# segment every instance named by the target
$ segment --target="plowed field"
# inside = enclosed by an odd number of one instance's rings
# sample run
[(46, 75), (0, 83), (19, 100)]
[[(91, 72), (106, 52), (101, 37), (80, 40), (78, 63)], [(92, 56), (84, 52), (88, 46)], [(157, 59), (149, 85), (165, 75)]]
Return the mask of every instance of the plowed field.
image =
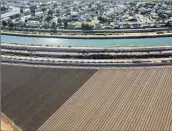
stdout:
[(168, 131), (172, 130), (172, 67), (165, 67), (163, 68), (151, 68), (129, 69), (102, 70), (100, 70), (88, 81), (63, 105), (39, 128), (40, 131), (44, 130), (48, 130), (89, 131), (127, 131), (131, 130), (140, 131)]
[(34, 131), (36, 130), (66, 101), (96, 72), (96, 70), (76, 69), (58, 69), (42, 68), (26, 67), (18, 66), (2, 65), (1, 72), (2, 70), (1, 76), (2, 98), (2, 112), (6, 114), (13, 122), (23, 130)]
[(2, 112), (6, 115), (19, 127), (24, 130), (33, 131), (38, 130), (42, 131), (61, 130), (76, 131), (103, 130), (101, 131), (114, 130), (123, 131), (127, 130), (158, 131), (172, 131), (172, 67), (156, 67), (144, 68), (112, 69), (93, 70), (89, 69), (65, 69), (29, 67), (2, 65)]

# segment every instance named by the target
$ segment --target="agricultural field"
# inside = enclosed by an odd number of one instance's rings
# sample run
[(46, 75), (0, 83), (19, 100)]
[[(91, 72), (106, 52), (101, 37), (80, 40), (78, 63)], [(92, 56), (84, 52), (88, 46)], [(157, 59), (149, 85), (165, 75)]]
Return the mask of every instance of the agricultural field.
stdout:
[(172, 67), (153, 67), (102, 69), (97, 70), (89, 69), (68, 69), (35, 67), (2, 65), (2, 112), (13, 122), (19, 127), (24, 130), (40, 130), (38, 131), (47, 130), (80, 130), (103, 130), (101, 131), (110, 130), (158, 130), (160, 131), (165, 130), (167, 131), (172, 130), (172, 83)]
[(70, 131), (72, 130), (77, 131), (85, 130), (83, 131), (93, 130), (102, 131), (113, 130), (123, 131), (128, 130), (163, 131), (168, 131), (172, 130), (172, 124), (171, 126), (172, 118), (172, 67), (166, 67), (162, 68), (150, 68), (128, 69), (100, 70), (76, 92), (73, 96), (54, 113), (38, 130), (66, 130)]
[(34, 131), (36, 130), (67, 100), (96, 72), (96, 70), (74, 69), (56, 69), (44, 68), (24, 67), (18, 66), (2, 65), (1, 68), (2, 73), (1, 74), (1, 82), (2, 92), (1, 96), (2, 100), (1, 105), (2, 112), (12, 121), (23, 130)]

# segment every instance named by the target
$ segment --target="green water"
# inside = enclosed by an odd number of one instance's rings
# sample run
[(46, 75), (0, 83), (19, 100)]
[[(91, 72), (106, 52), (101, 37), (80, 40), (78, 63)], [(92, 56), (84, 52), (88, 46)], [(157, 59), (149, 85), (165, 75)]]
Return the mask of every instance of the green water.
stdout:
[(1, 42), (13, 43), (26, 44), (30, 44), (55, 45), (64, 46), (81, 47), (106, 47), (123, 46), (150, 46), (167, 45), (172, 45), (172, 37), (168, 37), (152, 38), (142, 38), (124, 39), (70, 39), (52, 38), (45, 38), (31, 37), (15, 36), (5, 35), (1, 35)]

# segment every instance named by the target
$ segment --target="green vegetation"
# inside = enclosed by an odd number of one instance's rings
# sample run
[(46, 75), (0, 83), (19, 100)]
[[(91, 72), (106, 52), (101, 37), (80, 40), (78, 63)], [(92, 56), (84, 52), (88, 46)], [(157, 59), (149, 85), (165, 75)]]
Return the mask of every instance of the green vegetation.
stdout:
[(20, 13), (23, 13), (23, 8), (20, 8)]
[(94, 26), (88, 23), (84, 23), (84, 21), (81, 26), (82, 29), (93, 29)]
[(4, 27), (7, 26), (7, 22), (3, 20), (2, 23), (2, 24)]
[(0, 10), (1, 8), (1, 13), (6, 13), (4, 12), (8, 11), (8, 8), (6, 7), (1, 7)]
[(160, 53), (156, 54), (146, 53), (148, 54), (132, 55), (126, 55), (124, 54), (118, 55), (102, 54), (104, 53), (100, 54), (94, 54), (90, 55), (85, 51), (86, 52), (76, 55), (66, 55), (56, 56), (52, 56), (37, 54), (28, 54), (16, 52), (2, 52), (2, 55), (20, 56), (29, 56), (36, 57), (51, 58), (64, 58), (68, 59), (72, 58), (77, 59), (138, 59), (153, 58), (159, 58), (170, 57), (168, 58), (172, 57), (172, 55), (170, 54), (162, 54)]
[(15, 25), (15, 23), (11, 21), (8, 23), (8, 24), (10, 28), (13, 28)]
[(46, 19), (47, 22), (51, 22), (49, 21), (53, 19), (53, 17), (51, 16), (47, 16)]
[(47, 9), (44, 7), (40, 9), (42, 10), (41, 11), (44, 13)]

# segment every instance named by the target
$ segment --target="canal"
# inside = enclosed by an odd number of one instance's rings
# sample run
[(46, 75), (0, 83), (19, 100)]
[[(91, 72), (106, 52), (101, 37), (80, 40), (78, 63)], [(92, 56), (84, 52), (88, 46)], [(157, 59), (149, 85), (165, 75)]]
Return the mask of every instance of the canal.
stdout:
[(152, 38), (142, 38), (124, 39), (70, 39), (52, 38), (45, 38), (31, 37), (15, 36), (5, 35), (1, 35), (1, 42), (11, 43), (28, 44), (50, 45), (63, 46), (81, 47), (97, 47), (108, 48), (118, 46), (151, 46), (168, 45), (172, 45), (172, 37), (168, 37)]

